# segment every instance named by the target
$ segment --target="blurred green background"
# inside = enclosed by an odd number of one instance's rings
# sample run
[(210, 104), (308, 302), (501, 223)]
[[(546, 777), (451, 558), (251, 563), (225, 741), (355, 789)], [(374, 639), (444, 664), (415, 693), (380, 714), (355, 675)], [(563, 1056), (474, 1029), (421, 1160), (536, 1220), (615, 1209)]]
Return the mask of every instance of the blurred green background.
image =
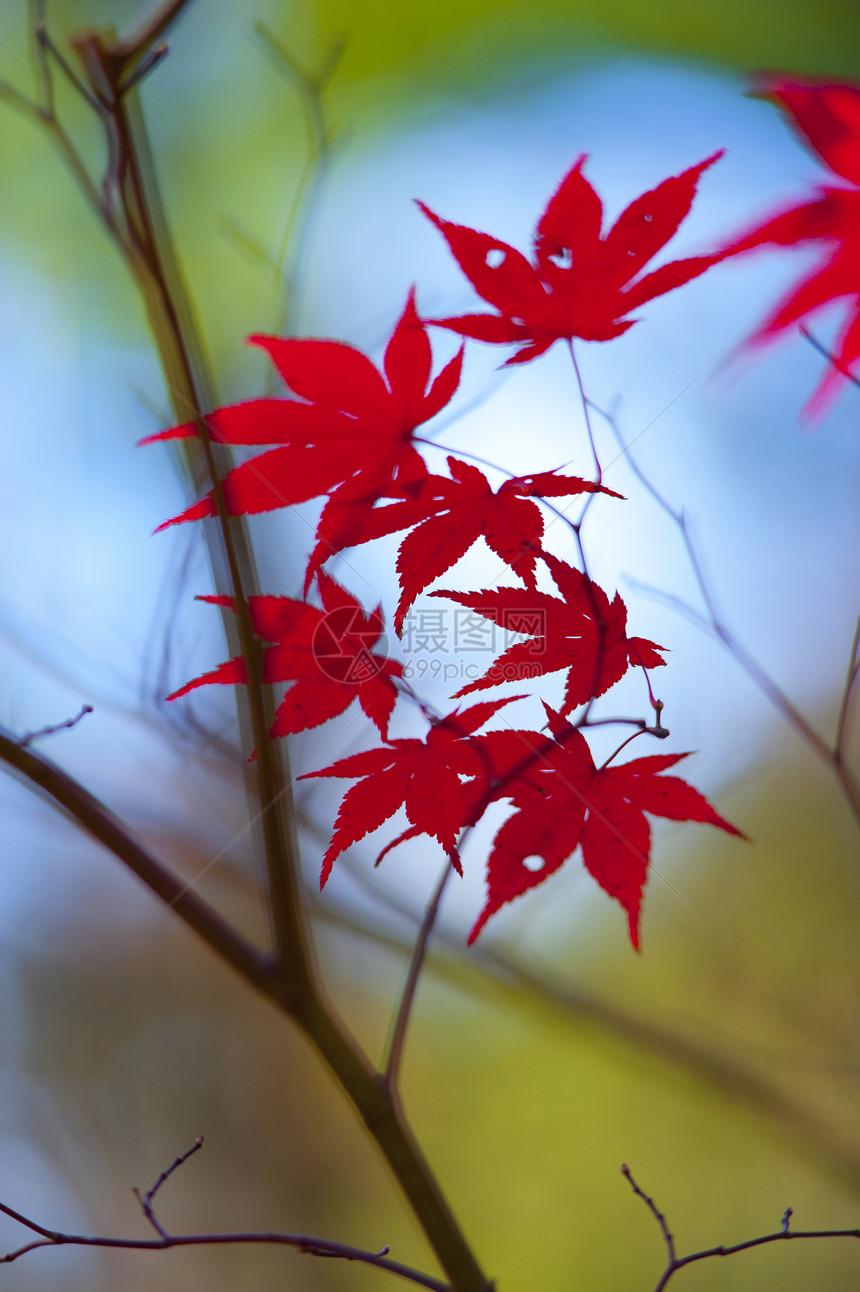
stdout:
[[(702, 686), (685, 683), (674, 700), (688, 748), (713, 730), (711, 762), (691, 777), (756, 841), (751, 848), (683, 826), (662, 831), (646, 907), (645, 955), (636, 958), (623, 940), (622, 922), (574, 864), (533, 906), (512, 911), (483, 950), (463, 952), (464, 907), (453, 909), (419, 999), (406, 1065), (406, 1101), (427, 1151), (499, 1292), (653, 1288), (664, 1260), (656, 1225), (619, 1175), (622, 1162), (665, 1210), (683, 1252), (775, 1229), (790, 1204), (798, 1228), (857, 1226), (860, 1196), (857, 834), (833, 781), (726, 662), (687, 627), (665, 614), (654, 630)], [(586, 126), (622, 161), (617, 204), (718, 145), (693, 88), (739, 100), (747, 73), (760, 68), (854, 76), (860, 69), (860, 10), (854, 4), (794, 3), (190, 3), (141, 98), (177, 247), (194, 297), (222, 401), (250, 397), (267, 374), (240, 342), (249, 331), (316, 330), (377, 347), (419, 271), (427, 284), (442, 263), (432, 237), (399, 275), (415, 219), (380, 207), (386, 176), (420, 173), (457, 205), (443, 214), (466, 220), (484, 181), (468, 160), (470, 131), (495, 139), (494, 166), (510, 138), (519, 164), (557, 130), (552, 103), (592, 93), (620, 110)], [(205, 559), (194, 536), (175, 531), (169, 544), (149, 539), (154, 525), (180, 507), (184, 488), (167, 457), (133, 451), (135, 439), (172, 420), (135, 295), (116, 251), (105, 240), (44, 136), (0, 103), (3, 313), (0, 313), (0, 411), (9, 481), (2, 544), (2, 720), (23, 732), (95, 704), (96, 714), (49, 747), (190, 877), (225, 849), (201, 887), (250, 931), (264, 933), (227, 699), (203, 709), (204, 733), (159, 702), (172, 679), (223, 657), (191, 596), (208, 588)], [(130, 1186), (146, 1187), (201, 1132), (208, 1140), (163, 1194), (161, 1218), (175, 1229), (274, 1228), (331, 1236), (431, 1267), (419, 1233), (338, 1093), (298, 1038), (194, 944), (168, 914), (22, 787), (2, 784), (5, 849), (0, 921), (0, 1199), (51, 1226), (110, 1234), (145, 1233)], [(723, 486), (708, 537), (724, 538), (739, 574), (728, 585), (742, 627), (747, 609), (781, 681), (806, 680), (803, 698), (823, 731), (832, 729), (851, 620), (845, 581), (856, 570), (856, 408), (849, 396), (818, 437), (801, 440), (792, 418), (818, 372), (807, 346), (715, 399), (710, 390), (684, 415), (703, 432), (700, 509)], [(317, 910), (322, 959), (334, 994), (376, 1055), (384, 1038), (413, 925), (384, 895), (419, 913), (439, 859), (415, 856), (417, 883), (398, 859), (333, 884)], [(3, 1270), (2, 1286), (22, 1292), (152, 1288), (373, 1289), (385, 1282), (371, 1271), (262, 1248), (147, 1255), (41, 1251)], [(741, 1292), (857, 1285), (856, 1243), (819, 1242), (759, 1250), (677, 1275), (677, 1287)], [(739, 140), (731, 187), (767, 171), (775, 192), (817, 172), (798, 150), (768, 172), (770, 150), (785, 129), (760, 104), (732, 126)], [(625, 352), (637, 373), (654, 373), (658, 409), (704, 361), (684, 350), (691, 316), (669, 314), (653, 350)], [(116, 24), (121, 29), (139, 13), (137, 4), (72, 0), (48, 6), (48, 28), (62, 47), (84, 25)], [(714, 364), (766, 308), (756, 290), (724, 326), (706, 294), (697, 297), (696, 338)], [(308, 533), (297, 520), (257, 530), (264, 573), (296, 581)], [(4, 5), (0, 74), (26, 90), (30, 76), (24, 3)], [(662, 167), (666, 146), (639, 123), (636, 87), (655, 98), (670, 85), (669, 108), (640, 101), (642, 119), (690, 130), (677, 117), (681, 90), (703, 129)], [(310, 100), (253, 25), (270, 33), (309, 73), (341, 54), (321, 100)], [(99, 134), (72, 93), (57, 85), (62, 113), (94, 172), (104, 162)], [(305, 802), (309, 885), (331, 801)], [(549, 146), (570, 159), (594, 144), (570, 137)], [(727, 227), (721, 208), (706, 208), (703, 238)], [(562, 170), (526, 199), (532, 221)], [(298, 741), (297, 759), (320, 762), (319, 744)], [(764, 554), (759, 573), (744, 544), (751, 533)], [(379, 248), (390, 244), (394, 277), (384, 278)], [(4, 1250), (22, 1241), (11, 1224), (0, 1225)], [(320, 151), (316, 110), (335, 141)], [(715, 287), (743, 296), (742, 274)], [(784, 513), (784, 529), (768, 539), (771, 514)], [(480, 897), (480, 874), (469, 889), (470, 915)], [(367, 280), (379, 276), (380, 299), (367, 299)], [(614, 371), (595, 369), (611, 396)], [(731, 227), (751, 217), (740, 200)]]

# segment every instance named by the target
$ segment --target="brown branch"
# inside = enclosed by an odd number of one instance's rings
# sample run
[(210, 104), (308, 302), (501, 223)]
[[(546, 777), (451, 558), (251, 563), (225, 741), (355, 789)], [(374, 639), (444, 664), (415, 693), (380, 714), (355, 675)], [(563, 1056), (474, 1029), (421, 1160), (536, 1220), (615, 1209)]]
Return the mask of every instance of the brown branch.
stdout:
[[(101, 106), (108, 139), (109, 161), (100, 198), (88, 176), (79, 176), (93, 205), (114, 237), (141, 293), (178, 421), (194, 419), (216, 510), (220, 542), (208, 545), (217, 587), (231, 586), (238, 630), (238, 651), (245, 659), (250, 733), (257, 755), (254, 765), (277, 953), (275, 963), (263, 957), (176, 877), (135, 843), (124, 829), (91, 795), (52, 765), (7, 740), (0, 745), (0, 756), (52, 796), (131, 868), (248, 981), (267, 993), (306, 1035), (336, 1077), (388, 1163), (456, 1292), (487, 1292), (490, 1287), (397, 1102), (335, 1010), (318, 980), (301, 889), (289, 774), (282, 775), (274, 745), (268, 739), (272, 698), (261, 682), (261, 646), (250, 619), (246, 590), (257, 581), (243, 519), (228, 516), (205, 412), (215, 406), (193, 311), (172, 250), (143, 123), (129, 79), (188, 0), (167, 0), (130, 40), (121, 43), (110, 31), (83, 33), (73, 41), (89, 86)], [(227, 615), (227, 638), (236, 633)]]
[(200, 1135), (190, 1149), (176, 1158), (172, 1164), (162, 1172), (155, 1183), (145, 1195), (141, 1195), (140, 1191), (134, 1187), (132, 1191), (139, 1202), (145, 1217), (150, 1224), (162, 1238), (168, 1238), (167, 1233), (155, 1216), (153, 1206), (153, 1201), (156, 1195), (164, 1184), (174, 1172), (203, 1147), (204, 1143), (204, 1136)]
[(189, 4), (191, 0), (161, 0), (151, 15), (142, 21), (134, 31), (120, 42), (120, 49), (127, 57), (132, 56), (140, 57), (146, 53), (165, 36), (169, 29)]
[[(300, 1000), (312, 990), (313, 958), (296, 879), (299, 863), (295, 833), (284, 817), (291, 819), (291, 788), (278, 767), (278, 756), (268, 736), (272, 713), (271, 696), (262, 681), (262, 652), (249, 615), (248, 588), (257, 580), (245, 522), (229, 515), (223, 495), (222, 475), (204, 412), (215, 406), (193, 310), (173, 253), (141, 114), (125, 80), (128, 68), (128, 48), (104, 33), (84, 33), (74, 41), (90, 84), (107, 105), (115, 147), (114, 170), (105, 177), (122, 211), (131, 247), (128, 263), (142, 295), (178, 421), (194, 420), (217, 517), (218, 543), (209, 545), (218, 591), (228, 585), (235, 607), (235, 629), (227, 624), (228, 638), (237, 636), (236, 650), (245, 660), (248, 678), (246, 692), (249, 733), (258, 757), (255, 761), (256, 793), (269, 879), (270, 904), (279, 959), (287, 988)], [(174, 20), (183, 4), (167, 4), (147, 31), (152, 35), (161, 23)], [(145, 38), (139, 32), (134, 49), (144, 48)]]
[(153, 1199), (170, 1176), (204, 1145), (202, 1135), (187, 1152), (181, 1155), (161, 1175), (149, 1191), (142, 1196), (138, 1189), (133, 1190), (149, 1223), (159, 1236), (155, 1239), (126, 1239), (72, 1234), (47, 1228), (0, 1202), (0, 1212), (40, 1236), (38, 1241), (32, 1241), (0, 1257), (0, 1263), (10, 1263), (40, 1247), (79, 1246), (158, 1251), (175, 1247), (250, 1244), (273, 1244), (293, 1247), (304, 1254), (360, 1262), (391, 1273), (433, 1292), (454, 1292), (449, 1285), (404, 1264), (388, 1259), (388, 1246), (374, 1253), (349, 1245), (309, 1236), (267, 1231), (220, 1232), (208, 1234), (171, 1235), (154, 1215)]
[(398, 1100), (393, 1098), (382, 1075), (377, 1072), (342, 1022), (320, 986), (301, 1000), (287, 989), (271, 960), (251, 945), (207, 903), (167, 867), (145, 850), (98, 800), (53, 763), (28, 749), (0, 728), (0, 759), (43, 790), (93, 837), (105, 845), (221, 957), (247, 981), (272, 1000), (301, 1028), (342, 1086), (392, 1170), (457, 1292), (488, 1292), (491, 1286), (476, 1260), (404, 1116)]
[(272, 969), (267, 958), (247, 941), (180, 877), (145, 849), (98, 799), (51, 761), (29, 749), (5, 729), (0, 728), (0, 759), (41, 790), (69, 815), (88, 834), (102, 844), (135, 873), (148, 888), (165, 903), (214, 951), (255, 987), (269, 996), (274, 995)]
[[(713, 1042), (628, 1010), (583, 988), (524, 965), (503, 951), (476, 944), (467, 959), (463, 957), (462, 937), (440, 928), (434, 932), (434, 951), (428, 955), (427, 969), (478, 999), (486, 999), (488, 989), (499, 993), (507, 1010), (512, 1006), (524, 1010), (533, 1021), (535, 1005), (569, 1024), (594, 1029), (598, 1034), (657, 1060), (694, 1078), (707, 1088), (751, 1110), (771, 1124), (783, 1138), (787, 1135), (837, 1182), (860, 1194), (860, 1159), (841, 1132), (835, 1133), (802, 1104), (751, 1065)], [(359, 937), (371, 941), (408, 960), (413, 953), (411, 943), (379, 927), (369, 929), (346, 910), (339, 911), (309, 891), (308, 898), (316, 901), (318, 916)], [(387, 891), (372, 889), (377, 902), (416, 927), (420, 920), (414, 911)], [(358, 883), (369, 889), (368, 877), (344, 855), (343, 862)]]
[(769, 1244), (793, 1239), (836, 1238), (843, 1237), (860, 1238), (860, 1229), (843, 1229), (800, 1231), (791, 1231), (789, 1225), (793, 1211), (791, 1207), (785, 1209), (780, 1230), (729, 1246), (722, 1245), (696, 1252), (683, 1257), (676, 1257), (674, 1240), (664, 1216), (651, 1197), (642, 1190), (635, 1181), (627, 1165), (622, 1165), (621, 1170), (636, 1195), (642, 1199), (659, 1224), (667, 1254), (667, 1264), (655, 1287), (654, 1292), (663, 1292), (672, 1277), (682, 1268), (706, 1259), (728, 1256)]

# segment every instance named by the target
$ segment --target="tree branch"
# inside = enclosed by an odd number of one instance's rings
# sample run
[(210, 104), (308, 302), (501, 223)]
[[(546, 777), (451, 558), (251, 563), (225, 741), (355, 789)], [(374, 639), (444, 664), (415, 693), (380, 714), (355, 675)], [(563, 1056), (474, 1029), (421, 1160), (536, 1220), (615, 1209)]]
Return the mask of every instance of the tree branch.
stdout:
[(714, 1257), (730, 1256), (756, 1247), (794, 1239), (815, 1239), (847, 1237), (860, 1238), (860, 1229), (838, 1230), (791, 1231), (789, 1225), (793, 1211), (791, 1207), (786, 1208), (778, 1231), (728, 1246), (722, 1245), (680, 1257), (676, 1257), (674, 1240), (664, 1216), (651, 1197), (642, 1190), (635, 1181), (627, 1165), (622, 1165), (621, 1170), (636, 1195), (642, 1199), (659, 1224), (667, 1254), (667, 1264), (655, 1287), (654, 1292), (663, 1292), (672, 1277), (681, 1269), (691, 1264)]
[[(257, 753), (254, 767), (278, 960), (267, 961), (180, 881), (139, 847), (97, 801), (62, 772), (7, 740), (0, 756), (48, 792), (109, 847), (248, 980), (265, 991), (302, 1030), (338, 1080), (390, 1166), (456, 1292), (489, 1292), (489, 1285), (401, 1110), (385, 1083), (340, 1018), (318, 979), (299, 877), (299, 862), (288, 773), (282, 774), (275, 748), (268, 738), (272, 697), (261, 681), (261, 646), (250, 619), (246, 590), (257, 582), (244, 519), (228, 516), (205, 412), (216, 406), (191, 305), (174, 255), (149, 154), (147, 137), (130, 79), (166, 28), (184, 8), (187, 0), (167, 2), (124, 43), (110, 31), (83, 33), (73, 41), (90, 88), (101, 105), (108, 135), (109, 161), (97, 210), (112, 234), (141, 293), (178, 421), (194, 420), (217, 515), (218, 542), (209, 545), (217, 589), (232, 588), (239, 650), (246, 663), (250, 734)], [(228, 639), (237, 633), (228, 612), (226, 627)], [(112, 197), (121, 224), (113, 218)]]
[(437, 918), (442, 898), (452, 870), (450, 862), (446, 860), (445, 866), (427, 908), (421, 924), (410, 961), (407, 975), (392, 1031), (385, 1071), (385, 1079), (392, 1094), (397, 1091), (405, 1037), (419, 979), (425, 960), (431, 935)]
[(71, 1234), (47, 1228), (0, 1202), (0, 1212), (40, 1236), (39, 1240), (30, 1242), (0, 1257), (0, 1263), (11, 1263), (39, 1247), (78, 1246), (158, 1251), (175, 1247), (250, 1244), (270, 1244), (290, 1246), (305, 1254), (360, 1262), (391, 1273), (433, 1292), (454, 1292), (449, 1285), (404, 1264), (388, 1259), (388, 1246), (376, 1253), (333, 1241), (309, 1236), (267, 1231), (251, 1231), (177, 1235), (169, 1234), (153, 1213), (153, 1199), (170, 1176), (204, 1145), (202, 1135), (190, 1149), (180, 1156), (161, 1175), (149, 1191), (142, 1196), (138, 1189), (133, 1190), (149, 1223), (159, 1236), (155, 1239), (125, 1239)]
[(57, 765), (25, 746), (5, 729), (0, 728), (0, 759), (41, 790), (68, 813), (83, 830), (107, 848), (136, 874), (147, 887), (166, 904), (214, 951), (260, 991), (273, 996), (273, 974), (268, 959), (248, 942), (181, 878), (146, 850), (105, 806)]
[[(441, 927), (434, 932), (434, 950), (427, 959), (428, 969), (477, 998), (485, 999), (488, 990), (498, 993), (505, 1009), (520, 1008), (533, 1019), (535, 1006), (572, 1025), (583, 1027), (687, 1074), (712, 1091), (763, 1118), (784, 1138), (788, 1136), (835, 1180), (860, 1195), (860, 1159), (841, 1131), (835, 1132), (806, 1107), (752, 1065), (709, 1040), (633, 1012), (582, 987), (537, 970), (490, 946), (474, 945), (467, 960), (462, 955), (462, 939)], [(411, 944), (381, 929), (366, 928), (346, 911), (337, 911), (316, 897), (319, 915), (355, 935), (370, 940), (407, 959), (414, 953)], [(420, 922), (415, 912), (388, 892), (373, 890), (376, 900), (416, 927)], [(366, 885), (366, 875), (356, 866), (349, 871), (359, 884)]]

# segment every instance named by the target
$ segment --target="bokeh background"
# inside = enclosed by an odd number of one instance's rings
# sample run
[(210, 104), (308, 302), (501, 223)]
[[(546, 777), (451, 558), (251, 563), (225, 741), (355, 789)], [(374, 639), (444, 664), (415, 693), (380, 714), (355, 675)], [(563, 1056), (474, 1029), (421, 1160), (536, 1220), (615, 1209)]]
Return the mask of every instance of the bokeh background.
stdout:
[[(697, 601), (677, 533), (649, 502), (620, 457), (606, 476), (630, 501), (594, 509), (586, 537), (595, 574), (627, 599), (634, 630), (673, 648), (660, 688), (674, 749), (696, 749), (686, 775), (753, 838), (747, 846), (692, 826), (658, 826), (639, 957), (628, 948), (622, 915), (573, 862), (547, 886), (503, 913), (469, 954), (463, 938), (481, 903), (483, 835), (474, 840), (464, 883), (452, 886), (408, 1043), (405, 1096), (420, 1136), (500, 1292), (653, 1287), (664, 1259), (657, 1228), (617, 1172), (624, 1160), (666, 1211), (683, 1251), (772, 1231), (790, 1204), (798, 1227), (857, 1226), (860, 1196), (859, 839), (834, 780), (725, 651), (642, 585)], [(612, 217), (635, 195), (724, 146), (670, 255), (696, 252), (806, 192), (823, 174), (769, 105), (744, 96), (750, 72), (763, 68), (844, 77), (859, 74), (860, 10), (847, 3), (660, 3), (464, 0), (404, 4), (211, 0), (188, 6), (141, 97), (171, 225), (224, 403), (261, 393), (270, 374), (242, 339), (255, 330), (338, 336), (377, 356), (413, 284), (426, 314), (468, 309), (471, 294), (412, 200), (524, 246), (549, 193), (581, 152)], [(193, 527), (150, 534), (186, 501), (186, 483), (168, 451), (134, 444), (173, 419), (133, 286), (45, 136), (0, 103), (0, 391), (4, 462), (0, 718), (21, 733), (64, 719), (89, 702), (95, 713), (45, 746), (171, 861), (252, 933), (266, 936), (229, 696), (200, 694), (183, 707), (162, 704), (167, 691), (225, 657), (216, 617), (191, 598), (211, 588), (206, 556)], [(308, 1050), (109, 858), (11, 778), (0, 781), (0, 1199), (52, 1227), (115, 1234), (146, 1233), (130, 1186), (145, 1186), (202, 1132), (208, 1144), (164, 1191), (161, 1216), (172, 1229), (272, 1228), (320, 1233), (430, 1267), (421, 1237), (344, 1103)], [(810, 260), (794, 250), (726, 266), (651, 306), (625, 338), (580, 352), (588, 393), (615, 413), (644, 470), (689, 517), (720, 612), (747, 649), (822, 734), (832, 733), (858, 604), (858, 392), (849, 388), (813, 434), (798, 418), (823, 362), (800, 336), (747, 361), (736, 348)], [(316, 910), (320, 951), (334, 994), (373, 1054), (380, 1052), (418, 915), (439, 872), (440, 856), (420, 840), (372, 870), (373, 848), (342, 861)], [(310, 1292), (376, 1288), (382, 1274), (281, 1251), (204, 1249), (155, 1255), (43, 1250), (3, 1270), (8, 1289), (288, 1288)], [(497, 351), (474, 346), (456, 411), (437, 437), (523, 470), (588, 464), (573, 382), (561, 353), (501, 379)], [(855, 1287), (860, 1251), (846, 1240), (772, 1247), (689, 1269), (677, 1281), (694, 1291)], [(266, 590), (296, 594), (315, 516), (313, 510), (253, 522)], [(393, 608), (392, 541), (341, 560), (335, 573), (367, 603)], [(294, 744), (294, 771), (311, 770), (370, 742), (366, 726), (351, 716)], [(82, 26), (131, 23), (139, 8), (128, 0), (48, 4), (48, 26), (59, 45)], [(310, 889), (338, 801), (323, 782), (299, 796)], [(12, 0), (0, 12), (2, 76), (28, 90), (27, 12)], [(94, 171), (104, 162), (97, 132), (72, 94), (58, 85), (62, 114)], [(404, 655), (430, 699), (444, 704), (447, 653)], [(479, 554), (446, 580), (467, 587), (496, 572)], [(323, 92), (311, 96), (273, 41), (311, 77), (329, 69)], [(643, 697), (631, 688), (608, 702), (639, 713)], [(3, 1222), (0, 1247), (17, 1246), (21, 1232)]]

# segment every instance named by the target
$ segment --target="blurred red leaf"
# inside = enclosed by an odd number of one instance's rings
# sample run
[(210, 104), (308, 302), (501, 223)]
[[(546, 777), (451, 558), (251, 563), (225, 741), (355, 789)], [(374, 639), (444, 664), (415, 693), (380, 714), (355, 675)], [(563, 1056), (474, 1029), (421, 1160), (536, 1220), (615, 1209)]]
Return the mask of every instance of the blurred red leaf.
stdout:
[(802, 80), (773, 76), (759, 79), (759, 93), (782, 108), (795, 128), (836, 176), (856, 187), (819, 187), (814, 200), (786, 208), (729, 243), (722, 254), (729, 256), (759, 248), (769, 243), (786, 246), (820, 240), (824, 254), (822, 261), (792, 289), (746, 343), (750, 347), (772, 340), (817, 311), (844, 297), (853, 298), (828, 371), (803, 411), (810, 418), (821, 416), (860, 357), (860, 94), (860, 86), (850, 83)]

